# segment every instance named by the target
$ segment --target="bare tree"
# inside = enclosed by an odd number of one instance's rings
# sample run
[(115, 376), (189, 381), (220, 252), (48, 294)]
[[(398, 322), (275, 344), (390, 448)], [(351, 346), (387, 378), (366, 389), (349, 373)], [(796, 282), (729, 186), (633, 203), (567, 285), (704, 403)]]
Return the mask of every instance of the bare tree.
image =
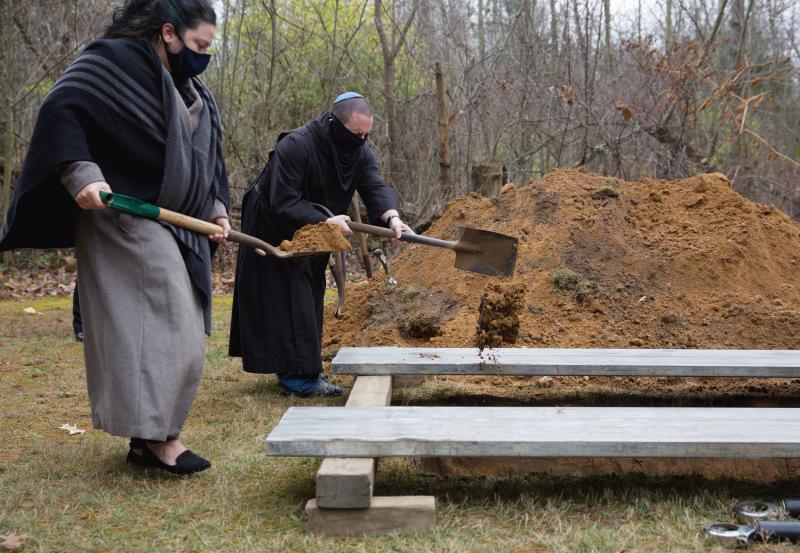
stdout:
[(396, 106), (396, 60), (400, 50), (403, 46), (416, 14), (419, 4), (419, 0), (412, 0), (411, 8), (404, 21), (398, 25), (397, 16), (397, 4), (395, 0), (391, 0), (388, 19), (391, 26), (391, 32), (387, 34), (384, 24), (384, 5), (382, 0), (375, 0), (374, 13), (375, 26), (379, 36), (383, 60), (383, 91), (387, 129), (388, 150), (386, 154), (384, 169), (385, 178), (390, 183), (394, 183), (394, 175), (398, 140), (397, 133)]

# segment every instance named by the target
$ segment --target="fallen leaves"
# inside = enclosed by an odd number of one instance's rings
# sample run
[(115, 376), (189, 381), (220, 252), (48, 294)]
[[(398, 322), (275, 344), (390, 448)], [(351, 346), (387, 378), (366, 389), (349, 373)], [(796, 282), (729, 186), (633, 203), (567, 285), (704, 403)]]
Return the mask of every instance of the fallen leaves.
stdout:
[(23, 269), (9, 268), (6, 272), (4, 280), (0, 280), (0, 299), (14, 299), (49, 297), (69, 295), (73, 292), (76, 277), (75, 273), (60, 269), (47, 269), (33, 268)]
[(18, 551), (22, 546), (22, 541), (25, 536), (17, 534), (13, 532), (3, 538), (3, 540), (0, 544), (0, 549), (11, 551)]
[(623, 117), (624, 121), (628, 121), (632, 117), (633, 113), (631, 108), (625, 105), (620, 104), (615, 106), (621, 116)]
[(575, 93), (573, 87), (569, 84), (564, 91), (562, 98), (562, 101), (566, 104), (570, 105), (574, 102), (575, 98)]
[(85, 430), (81, 429), (80, 429), (76, 426), (66, 423), (61, 425), (59, 428), (68, 431), (69, 435), (81, 434), (85, 434)]

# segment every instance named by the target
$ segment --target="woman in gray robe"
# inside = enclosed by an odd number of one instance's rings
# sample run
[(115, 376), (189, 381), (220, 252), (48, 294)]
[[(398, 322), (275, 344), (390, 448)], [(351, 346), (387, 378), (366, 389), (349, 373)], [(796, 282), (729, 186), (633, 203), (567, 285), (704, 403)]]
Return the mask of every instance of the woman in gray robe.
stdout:
[[(209, 62), (206, 52), (214, 38), (215, 13), (207, 0), (130, 0), (118, 10), (103, 39), (93, 42), (61, 77), (43, 105), (15, 193), (15, 200), (0, 235), (0, 248), (69, 246), (73, 235), (77, 254), (88, 390), (94, 427), (115, 435), (131, 437), (128, 463), (184, 474), (205, 470), (211, 463), (186, 448), (178, 437), (196, 393), (205, 356), (205, 333), (210, 332), (210, 250), (208, 238), (167, 224), (105, 209), (98, 192), (112, 190), (219, 224), (225, 232), (209, 238), (223, 243), (229, 227), (227, 220), (228, 187), (222, 151), (218, 113), (212, 96), (197, 77)], [(33, 223), (45, 215), (49, 223), (45, 231)]]

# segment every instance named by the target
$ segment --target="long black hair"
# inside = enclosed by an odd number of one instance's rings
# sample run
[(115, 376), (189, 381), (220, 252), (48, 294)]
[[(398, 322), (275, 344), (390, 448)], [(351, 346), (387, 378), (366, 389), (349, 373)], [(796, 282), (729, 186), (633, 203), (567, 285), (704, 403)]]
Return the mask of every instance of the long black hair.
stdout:
[(175, 28), (176, 34), (181, 35), (185, 29), (195, 29), (202, 21), (216, 26), (216, 14), (209, 0), (126, 0), (124, 4), (114, 11), (112, 23), (105, 30), (104, 38), (118, 38), (122, 37), (143, 38), (155, 42), (160, 38), (164, 23), (171, 23)]

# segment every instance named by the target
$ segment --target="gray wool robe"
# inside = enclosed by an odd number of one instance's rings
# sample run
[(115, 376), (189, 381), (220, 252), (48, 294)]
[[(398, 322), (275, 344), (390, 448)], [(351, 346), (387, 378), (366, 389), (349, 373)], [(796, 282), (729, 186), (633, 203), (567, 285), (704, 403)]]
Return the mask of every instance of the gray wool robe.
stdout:
[[(76, 246), (81, 304), (85, 336), (84, 343), (87, 385), (94, 427), (116, 435), (162, 441), (179, 434), (195, 397), (205, 357), (205, 333), (203, 308), (198, 290), (193, 286), (174, 235), (161, 223), (108, 209), (79, 211), (76, 227)], [(209, 115), (203, 101), (189, 81), (183, 91), (190, 103), (189, 108), (173, 86), (175, 107), (179, 115), (180, 135), (186, 147), (201, 152), (208, 147)], [(105, 180), (99, 167), (92, 162), (74, 162), (63, 168), (60, 178), (73, 197), (88, 183)], [(178, 182), (169, 192), (171, 204), (189, 192), (186, 183)], [(210, 219), (227, 217), (223, 203), (217, 201)]]

